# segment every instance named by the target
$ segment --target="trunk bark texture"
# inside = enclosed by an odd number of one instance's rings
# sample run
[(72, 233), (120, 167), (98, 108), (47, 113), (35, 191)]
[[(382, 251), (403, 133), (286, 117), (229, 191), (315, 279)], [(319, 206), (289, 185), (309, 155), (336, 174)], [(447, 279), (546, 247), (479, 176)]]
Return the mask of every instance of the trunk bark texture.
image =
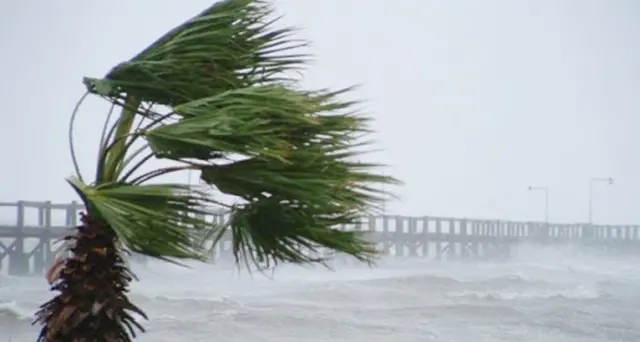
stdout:
[(117, 248), (115, 234), (105, 223), (91, 215), (82, 213), (82, 224), (76, 228), (76, 234), (67, 237), (69, 256), (57, 263), (47, 275), (52, 285), (51, 291), (59, 292), (53, 299), (42, 305), (36, 316), (34, 324), (38, 323), (43, 326), (38, 341), (43, 342), (130, 342), (135, 336), (135, 329), (144, 330), (135, 320), (131, 313), (136, 313), (146, 318), (145, 314), (130, 302), (127, 296), (129, 284), (135, 277), (128, 268), (122, 256), (122, 251)]

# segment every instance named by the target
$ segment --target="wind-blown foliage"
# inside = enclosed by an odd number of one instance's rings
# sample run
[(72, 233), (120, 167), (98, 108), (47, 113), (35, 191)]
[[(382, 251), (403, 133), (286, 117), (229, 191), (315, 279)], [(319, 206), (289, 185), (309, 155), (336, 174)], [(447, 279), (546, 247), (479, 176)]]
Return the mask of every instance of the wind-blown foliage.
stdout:
[[(275, 28), (276, 20), (271, 5), (261, 0), (226, 0), (216, 4), (166, 34), (130, 60), (119, 64), (102, 78), (84, 78), (89, 93), (104, 98), (122, 111), (114, 124), (107, 118), (94, 179), (84, 179), (80, 173), (68, 180), (84, 202), (92, 223), (79, 230), (97, 229), (114, 240), (113, 246), (168, 261), (186, 259), (207, 260), (201, 237), (218, 240), (226, 232), (232, 233), (235, 258), (271, 266), (281, 262), (305, 263), (326, 261), (305, 252), (322, 247), (351, 255), (363, 261), (372, 261), (377, 252), (360, 233), (335, 230), (338, 225), (355, 223), (361, 214), (376, 207), (384, 195), (376, 184), (397, 182), (374, 171), (380, 165), (357, 162), (363, 137), (368, 133), (368, 119), (356, 111), (358, 103), (345, 100), (351, 89), (310, 91), (302, 89), (293, 76), (303, 68), (309, 56), (299, 51), (307, 42), (293, 38), (294, 28)], [(43, 306), (38, 319), (44, 325), (42, 341), (62, 341), (63, 331), (73, 331), (67, 324), (79, 324), (96, 316), (82, 311), (78, 292), (64, 292), (66, 287), (57, 287), (62, 293), (56, 303)], [(161, 176), (183, 171), (198, 172), (203, 183), (238, 199), (235, 203), (223, 203), (200, 186), (157, 183)], [(213, 204), (226, 207), (231, 220), (223, 227), (202, 217)], [(73, 302), (78, 313), (67, 321), (51, 318)], [(142, 167), (155, 158), (171, 161), (173, 165), (143, 172)], [(112, 335), (115, 341), (128, 341), (133, 331), (123, 329)], [(110, 314), (138, 309), (112, 304)], [(62, 273), (62, 281), (81, 283), (83, 279)], [(91, 301), (89, 291), (82, 300)]]

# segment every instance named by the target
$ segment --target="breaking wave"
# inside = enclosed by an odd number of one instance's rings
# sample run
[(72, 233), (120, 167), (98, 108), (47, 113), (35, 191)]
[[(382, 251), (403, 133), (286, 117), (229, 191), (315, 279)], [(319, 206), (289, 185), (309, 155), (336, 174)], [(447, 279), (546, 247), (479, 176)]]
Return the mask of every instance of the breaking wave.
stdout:
[(0, 321), (4, 322), (7, 321), (32, 321), (34, 317), (34, 311), (27, 307), (20, 306), (16, 301), (11, 301), (9, 302), (0, 302)]
[(470, 291), (452, 292), (445, 294), (448, 296), (454, 298), (464, 298), (484, 300), (503, 300), (507, 301), (514, 300), (556, 299), (569, 299), (573, 300), (592, 299), (596, 299), (600, 297), (601, 293), (595, 289), (584, 286), (579, 286), (573, 289), (557, 290), (542, 290), (520, 291), (511, 290), (499, 291)]

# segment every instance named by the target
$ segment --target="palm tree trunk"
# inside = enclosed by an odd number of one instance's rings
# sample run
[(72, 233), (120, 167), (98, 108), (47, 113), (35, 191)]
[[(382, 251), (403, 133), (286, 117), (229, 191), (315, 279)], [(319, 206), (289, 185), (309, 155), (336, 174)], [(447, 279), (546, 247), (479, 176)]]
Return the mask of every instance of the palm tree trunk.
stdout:
[(60, 292), (52, 300), (42, 305), (36, 316), (35, 323), (43, 325), (38, 342), (129, 342), (135, 336), (134, 327), (143, 330), (130, 314), (134, 312), (146, 318), (145, 314), (128, 300), (127, 295), (129, 284), (134, 278), (123, 259), (122, 253), (117, 247), (114, 233), (109, 227), (89, 214), (82, 214), (81, 223), (75, 234), (66, 238), (70, 245), (69, 250), (71, 255), (54, 267), (48, 275), (52, 284), (52, 290)]

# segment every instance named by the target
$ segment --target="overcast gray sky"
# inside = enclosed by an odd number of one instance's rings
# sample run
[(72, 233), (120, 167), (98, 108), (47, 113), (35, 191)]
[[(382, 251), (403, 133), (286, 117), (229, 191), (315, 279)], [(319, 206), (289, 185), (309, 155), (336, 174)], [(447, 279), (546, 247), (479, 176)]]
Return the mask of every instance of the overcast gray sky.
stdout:
[[(543, 194), (525, 191), (529, 185), (550, 187), (552, 221), (586, 221), (590, 177), (615, 177), (614, 187), (598, 184), (595, 189), (594, 221), (614, 223), (640, 223), (640, 173), (638, 129), (640, 125), (640, 2), (632, 0), (395, 0), (276, 0), (285, 23), (303, 27), (302, 35), (313, 41), (317, 61), (304, 78), (309, 87), (336, 87), (362, 83), (357, 96), (368, 100), (367, 109), (376, 120), (378, 146), (384, 150), (374, 157), (390, 165), (389, 172), (406, 183), (396, 191), (402, 200), (389, 205), (389, 213), (529, 220), (543, 218)], [(69, 201), (75, 198), (63, 178), (73, 173), (67, 146), (67, 126), (71, 109), (83, 91), (82, 76), (102, 76), (114, 65), (129, 58), (160, 35), (212, 3), (206, 0), (80, 1), (6, 0), (0, 2), (0, 78), (2, 113), (0, 128), (0, 201), (29, 200)], [(77, 124), (79, 156), (87, 173), (92, 169), (105, 110), (97, 99), (85, 107)]]

